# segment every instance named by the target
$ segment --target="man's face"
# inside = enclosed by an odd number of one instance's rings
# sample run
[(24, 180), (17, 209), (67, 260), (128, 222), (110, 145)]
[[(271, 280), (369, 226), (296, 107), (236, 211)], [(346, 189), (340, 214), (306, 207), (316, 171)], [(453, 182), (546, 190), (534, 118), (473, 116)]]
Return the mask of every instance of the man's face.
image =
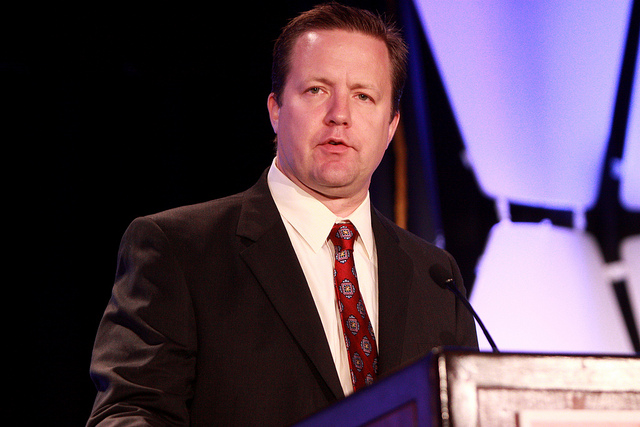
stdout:
[(273, 94), (269, 95), (268, 106), (272, 125), (278, 139), (276, 158), (279, 169), (293, 181), (316, 197), (332, 199), (339, 198), (364, 199), (373, 173), (379, 164), (392, 138), (398, 123), (398, 113), (390, 120), (392, 100), (391, 66), (386, 45), (383, 41), (361, 33), (338, 30), (323, 30), (305, 33), (298, 38), (292, 51), (289, 74), (278, 105)]

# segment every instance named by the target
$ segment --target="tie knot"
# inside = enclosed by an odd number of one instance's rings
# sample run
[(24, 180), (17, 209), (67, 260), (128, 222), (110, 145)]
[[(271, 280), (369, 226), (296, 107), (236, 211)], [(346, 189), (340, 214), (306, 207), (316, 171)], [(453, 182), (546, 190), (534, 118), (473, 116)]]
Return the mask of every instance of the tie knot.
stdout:
[(358, 235), (358, 233), (354, 225), (350, 222), (343, 223), (338, 223), (334, 224), (331, 232), (329, 238), (335, 246), (339, 246), (344, 249), (352, 250), (354, 242)]

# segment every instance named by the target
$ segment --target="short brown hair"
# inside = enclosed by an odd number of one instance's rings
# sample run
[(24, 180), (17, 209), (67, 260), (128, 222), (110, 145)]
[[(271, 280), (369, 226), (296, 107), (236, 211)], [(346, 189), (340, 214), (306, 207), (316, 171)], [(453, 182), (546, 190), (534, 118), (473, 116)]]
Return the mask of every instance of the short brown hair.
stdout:
[(380, 16), (366, 10), (331, 2), (319, 5), (308, 11), (304, 12), (289, 22), (283, 29), (274, 46), (272, 68), (272, 91), (278, 104), (281, 104), (280, 98), (285, 86), (290, 67), (290, 56), (295, 43), (300, 36), (310, 31), (319, 30), (343, 30), (360, 32), (374, 37), (384, 41), (388, 49), (392, 70), (391, 74), (392, 86), (392, 116), (398, 112), (400, 107), (400, 101), (406, 78), (407, 47), (399, 31), (393, 23), (386, 21)]

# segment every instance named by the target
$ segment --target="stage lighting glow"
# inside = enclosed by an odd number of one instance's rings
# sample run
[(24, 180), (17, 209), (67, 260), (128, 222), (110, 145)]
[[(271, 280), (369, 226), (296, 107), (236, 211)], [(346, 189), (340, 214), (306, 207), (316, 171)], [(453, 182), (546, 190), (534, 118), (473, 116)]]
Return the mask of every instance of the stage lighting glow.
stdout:
[[(502, 221), (492, 229), (486, 249), (478, 269), (478, 275), (471, 298), (471, 302), (501, 350), (520, 351), (607, 353), (627, 354), (632, 352), (622, 316), (619, 311), (614, 291), (607, 276), (606, 267), (594, 238), (586, 232), (542, 223), (537, 224)], [(481, 349), (490, 349), (478, 330)]]
[(416, 5), (454, 110), (470, 160), (482, 190), (491, 197), (534, 206), (585, 211), (595, 204), (604, 154), (608, 139), (631, 2), (622, 0), (612, 2), (576, 0), (536, 2), (416, 0)]

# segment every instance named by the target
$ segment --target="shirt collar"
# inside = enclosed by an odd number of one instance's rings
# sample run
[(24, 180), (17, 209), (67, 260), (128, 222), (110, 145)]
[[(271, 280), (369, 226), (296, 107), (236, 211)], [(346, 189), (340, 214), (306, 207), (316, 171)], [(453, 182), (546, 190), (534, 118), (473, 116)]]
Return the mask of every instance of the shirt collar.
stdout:
[(319, 201), (299, 187), (277, 168), (274, 159), (267, 177), (268, 183), (272, 196), (281, 215), (298, 232), (311, 248), (315, 252), (319, 251), (327, 240), (334, 223), (348, 220), (352, 222), (357, 229), (362, 242), (365, 248), (367, 257), (372, 258), (374, 251), (374, 240), (371, 222), (371, 213), (369, 192), (361, 205), (347, 218), (338, 217)]

